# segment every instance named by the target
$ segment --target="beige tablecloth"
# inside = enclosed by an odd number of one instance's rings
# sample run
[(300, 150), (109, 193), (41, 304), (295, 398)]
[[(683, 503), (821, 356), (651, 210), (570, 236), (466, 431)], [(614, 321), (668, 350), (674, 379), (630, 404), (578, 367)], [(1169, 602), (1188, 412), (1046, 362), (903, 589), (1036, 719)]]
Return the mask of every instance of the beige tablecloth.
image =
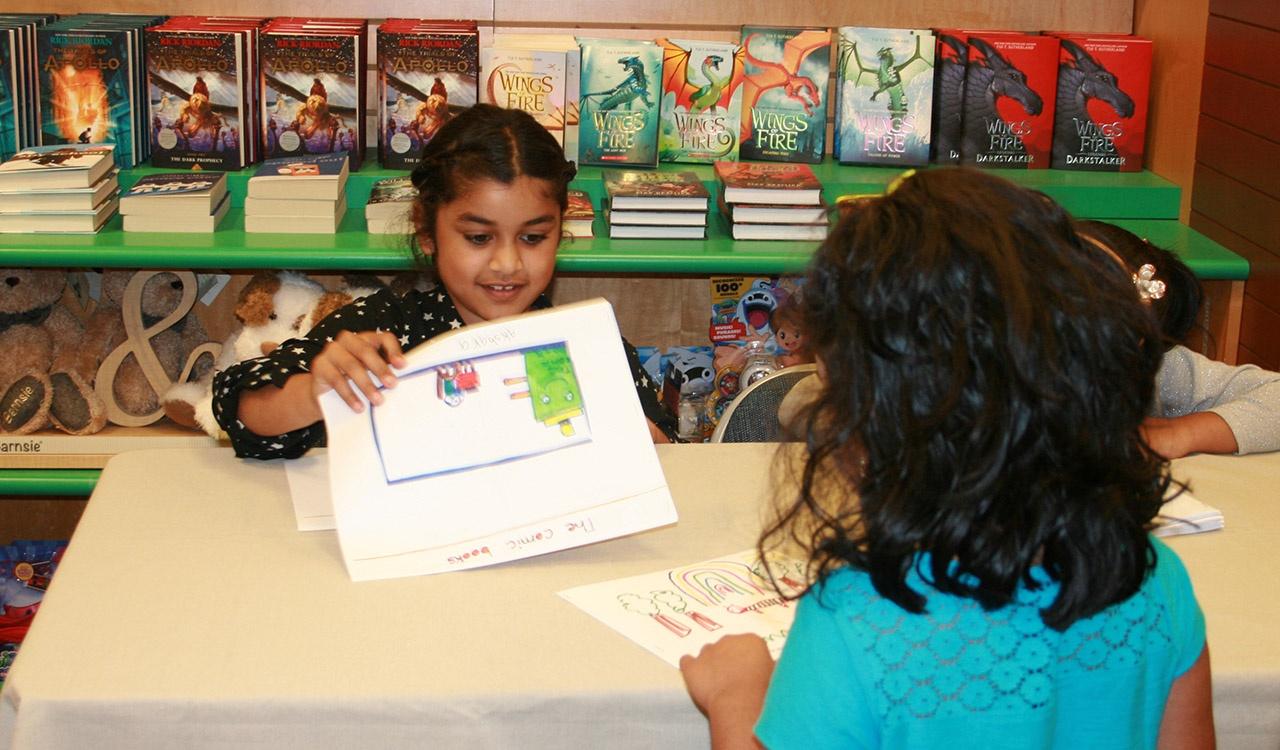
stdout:
[[(333, 532), (296, 532), (282, 466), (238, 461), (223, 449), (148, 451), (119, 455), (108, 465), (0, 698), (0, 748), (328, 748), (513, 747), (706, 748), (706, 723), (686, 698), (678, 672), (554, 595), (563, 588), (653, 571), (745, 549), (754, 542), (772, 449), (768, 446), (700, 445), (659, 447), (681, 522), (668, 528), (494, 568), (443, 575), (354, 584), (347, 579)], [(1196, 494), (1225, 511), (1228, 530), (1172, 540), (1191, 570), (1208, 620), (1220, 738), (1226, 748), (1280, 747), (1280, 602), (1274, 582), (1280, 562), (1280, 460), (1280, 455), (1240, 458), (1198, 457), (1177, 463), (1176, 472), (1194, 479)]]

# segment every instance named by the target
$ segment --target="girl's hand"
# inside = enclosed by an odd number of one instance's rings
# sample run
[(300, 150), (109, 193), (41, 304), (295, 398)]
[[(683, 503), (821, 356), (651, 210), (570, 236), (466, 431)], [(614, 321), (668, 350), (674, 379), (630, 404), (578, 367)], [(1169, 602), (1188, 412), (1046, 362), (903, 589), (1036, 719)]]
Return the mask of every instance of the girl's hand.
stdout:
[(697, 657), (685, 656), (680, 659), (680, 666), (687, 689), (695, 704), (709, 719), (713, 748), (760, 747), (754, 736), (754, 726), (760, 714), (774, 665), (764, 641), (759, 636), (742, 634), (727, 636), (703, 648)]
[(1159, 455), (1167, 459), (1176, 459), (1195, 453), (1206, 453), (1229, 454), (1238, 451), (1238, 444), (1228, 423), (1216, 413), (1207, 411), (1193, 413), (1174, 418), (1147, 417), (1141, 427), (1141, 431), (1149, 446)]
[(384, 400), (378, 386), (391, 388), (398, 382), (390, 367), (403, 367), (407, 365), (397, 337), (393, 333), (369, 331), (357, 333), (342, 331), (311, 361), (312, 395), (316, 397), (332, 389), (357, 413), (363, 410), (363, 402), (354, 390), (359, 389), (370, 403), (379, 404)]

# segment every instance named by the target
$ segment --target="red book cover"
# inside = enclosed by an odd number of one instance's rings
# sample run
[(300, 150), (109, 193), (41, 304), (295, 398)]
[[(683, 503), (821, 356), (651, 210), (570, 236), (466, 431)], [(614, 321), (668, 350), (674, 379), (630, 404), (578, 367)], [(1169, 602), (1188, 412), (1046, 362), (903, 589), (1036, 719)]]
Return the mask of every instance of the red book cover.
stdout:
[(965, 80), (968, 56), (967, 34), (949, 29), (936, 29), (935, 34), (936, 38), (934, 100), (932, 109), (933, 159), (936, 163), (959, 164), (962, 132)]
[(1133, 172), (1142, 170), (1146, 130), (1153, 45), (1149, 40), (1132, 36), (1092, 35), (1084, 36), (1062, 35), (1060, 51), (1052, 167), (1062, 169)]
[(999, 168), (1038, 169), (1050, 167), (1053, 132), (1059, 38), (1051, 36), (1004, 34), (974, 35), (968, 37), (968, 63), (964, 88), (964, 115), (961, 159), (964, 164)]
[(821, 184), (810, 166), (804, 163), (767, 163), (727, 162), (722, 161), (714, 163), (716, 175), (727, 188), (758, 190), (821, 190)]

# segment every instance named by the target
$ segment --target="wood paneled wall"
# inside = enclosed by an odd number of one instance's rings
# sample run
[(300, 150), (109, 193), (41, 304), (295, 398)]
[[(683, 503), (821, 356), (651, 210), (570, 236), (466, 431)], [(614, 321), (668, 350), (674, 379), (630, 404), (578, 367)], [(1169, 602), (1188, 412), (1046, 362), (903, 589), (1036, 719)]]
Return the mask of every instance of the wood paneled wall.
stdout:
[(1238, 360), (1280, 370), (1280, 61), (1280, 4), (1269, 0), (1209, 0), (1191, 202), (1190, 225), (1250, 260), (1251, 274), (1246, 285)]

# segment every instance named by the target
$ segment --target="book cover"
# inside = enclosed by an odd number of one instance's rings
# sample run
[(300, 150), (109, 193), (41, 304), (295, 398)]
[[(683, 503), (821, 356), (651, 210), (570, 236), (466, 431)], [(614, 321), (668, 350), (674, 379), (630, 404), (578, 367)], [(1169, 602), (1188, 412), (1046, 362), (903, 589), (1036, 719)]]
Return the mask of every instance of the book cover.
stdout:
[(88, 211), (57, 213), (12, 213), (0, 214), (0, 233), (57, 233), (80, 234), (96, 233), (116, 212), (118, 205), (118, 197), (109, 196), (102, 203)]
[(532, 50), (546, 50), (563, 51), (565, 55), (564, 139), (563, 143), (566, 159), (579, 162), (580, 99), (581, 71), (581, 49), (573, 34), (496, 34), (492, 47)]
[(245, 69), (240, 38), (236, 33), (212, 31), (201, 33), (151, 28), (146, 35), (148, 45), (147, 66), (152, 165), (161, 168), (236, 170), (249, 164), (242, 136), (245, 89), (242, 77)]
[(21, 90), (17, 78), (19, 67), (15, 63), (19, 30), (0, 28), (0, 159), (7, 159), (19, 150), (21, 125), (20, 127), (21, 112), (18, 107), (17, 99)]
[(1054, 126), (1054, 102), (1057, 85), (1058, 38), (1012, 34), (968, 36), (969, 54), (965, 85), (961, 159), (964, 164), (998, 168), (1041, 169), (1049, 167)]
[(571, 188), (568, 192), (568, 205), (563, 215), (562, 222), (562, 230), (574, 239), (593, 237), (594, 209), (590, 196), (584, 191)]
[(705, 209), (709, 201), (709, 192), (695, 173), (690, 171), (673, 172), (661, 171), (623, 170), (609, 169), (602, 173), (603, 185), (611, 208), (643, 208), (647, 207), (692, 210)]
[(1153, 43), (1138, 37), (1079, 38), (1064, 36), (1060, 41), (1060, 49), (1052, 165), (1056, 168), (1097, 171), (1133, 172), (1142, 170), (1148, 107)]
[(932, 110), (933, 161), (942, 164), (958, 164), (960, 160), (960, 146), (963, 132), (962, 128), (964, 109), (964, 87), (968, 57), (967, 35), (956, 31), (938, 30), (936, 36), (936, 65), (934, 95)]
[(658, 151), (658, 127), (661, 91), (662, 48), (650, 42), (619, 40), (593, 40), (583, 45), (581, 89), (580, 154), (582, 165), (619, 165), (656, 166)]
[(410, 210), (413, 201), (417, 198), (418, 192), (409, 177), (397, 177), (377, 180), (373, 185), (365, 209), (367, 217), (406, 213)]
[(845, 163), (913, 166), (926, 164), (929, 159), (931, 137), (935, 42), (932, 34), (908, 29), (841, 27), (839, 31), (837, 81), (839, 96), (835, 127), (835, 153), (838, 160)]
[(741, 48), (734, 44), (671, 39), (662, 39), (658, 41), (663, 50), (663, 66), (659, 160), (665, 162), (709, 163), (721, 159), (736, 160), (739, 148), (741, 105), (741, 85), (744, 75), (744, 62)]
[(40, 141), (42, 145), (73, 144), (114, 144), (117, 164), (122, 167), (131, 167), (138, 163), (131, 101), (134, 82), (126, 32), (110, 30), (78, 30), (44, 27), (38, 30), (38, 59), (44, 61), (38, 68), (39, 75)]
[(310, 154), (348, 153), (354, 170), (359, 168), (362, 132), (363, 85), (357, 82), (364, 74), (364, 61), (357, 56), (356, 36), (336, 30), (332, 33), (288, 32), (282, 30), (262, 34), (258, 43), (263, 95), (264, 156), (274, 158)]
[(482, 99), (486, 102), (507, 109), (520, 109), (528, 112), (551, 133), (563, 147), (566, 119), (566, 88), (567, 84), (566, 55), (565, 51), (506, 48), (488, 48), (484, 54)]
[(121, 214), (166, 213), (176, 211), (185, 211), (209, 215), (227, 193), (227, 182), (225, 173), (200, 171), (153, 174), (143, 176), (121, 196), (120, 210)]
[(260, 198), (293, 198), (327, 200), (337, 200), (342, 193), (348, 173), (348, 153), (331, 154), (310, 154), (265, 160), (258, 168), (248, 182), (247, 195)]
[(742, 33), (745, 64), (740, 156), (747, 160), (820, 162), (824, 156), (828, 100), (827, 91), (830, 72), (831, 30), (823, 28), (784, 28), (745, 26)]
[(388, 30), (385, 24), (378, 29), (377, 44), (379, 103), (379, 160), (383, 167), (395, 169), (411, 169), (418, 163), (421, 150), (449, 118), (477, 103), (480, 68), (478, 34), (473, 31), (440, 28), (421, 30)]
[(95, 183), (112, 169), (115, 144), (74, 144), (39, 146), (25, 148), (0, 165), (0, 185), (6, 189), (31, 188), (87, 187)]
[(767, 163), (723, 162), (715, 163), (716, 175), (723, 185), (723, 195), (726, 202), (733, 203), (776, 204), (819, 204), (821, 200), (821, 184), (810, 166), (804, 163), (775, 164)]

